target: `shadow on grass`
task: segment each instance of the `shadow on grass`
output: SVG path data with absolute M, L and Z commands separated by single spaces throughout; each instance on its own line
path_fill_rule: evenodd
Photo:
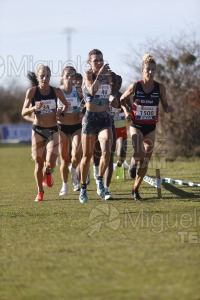
M 162 199 L 158 199 L 158 197 L 157 196 L 149 197 L 142 197 L 142 200 L 140 201 L 135 200 L 132 195 L 129 194 L 131 193 L 127 194 L 130 196 L 124 197 L 125 196 L 121 197 L 118 197 L 118 196 L 113 200 L 126 201 L 130 201 L 128 202 L 132 201 L 136 203 L 138 202 L 139 203 L 147 201 L 150 202 L 154 202 L 159 200 L 163 200 Z
M 175 187 L 175 186 L 168 183 L 162 183 L 163 187 L 174 195 L 175 195 L 182 199 L 191 199 L 191 202 L 193 198 L 197 199 L 193 201 L 200 201 L 200 195 L 195 194 L 191 192 L 187 192 L 182 190 L 182 189 Z

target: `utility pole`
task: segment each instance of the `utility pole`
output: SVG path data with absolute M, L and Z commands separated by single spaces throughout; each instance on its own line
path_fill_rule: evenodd
M 64 30 L 64 34 L 66 35 L 67 47 L 67 60 L 70 61 L 71 61 L 71 40 L 72 32 L 73 34 L 76 30 L 70 27 L 66 27 Z

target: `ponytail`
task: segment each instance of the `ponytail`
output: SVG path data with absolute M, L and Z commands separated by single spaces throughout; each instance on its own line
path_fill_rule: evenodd
M 38 81 L 35 73 L 34 72 L 30 72 L 30 70 L 27 75 L 28 80 L 31 82 L 32 87 L 37 86 L 38 85 Z

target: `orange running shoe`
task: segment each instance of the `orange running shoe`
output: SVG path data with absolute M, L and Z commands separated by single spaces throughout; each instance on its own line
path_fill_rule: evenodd
M 38 192 L 38 193 L 35 199 L 35 202 L 43 201 L 44 192 Z
M 46 173 L 46 182 L 48 187 L 52 187 L 54 183 L 53 177 L 51 173 L 49 174 Z

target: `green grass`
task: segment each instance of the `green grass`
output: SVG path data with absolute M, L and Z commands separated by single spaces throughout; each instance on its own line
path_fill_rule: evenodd
M 199 271 L 200 263 L 200 216 L 200 188 L 166 185 L 162 189 L 162 199 L 157 199 L 156 189 L 143 182 L 141 189 L 141 195 L 146 201 L 139 203 L 132 200 L 130 193 L 133 182 L 129 179 L 122 181 L 116 180 L 114 175 L 111 187 L 112 193 L 118 200 L 107 202 L 100 200 L 95 191 L 95 184 L 93 179 L 88 189 L 90 201 L 86 205 L 78 203 L 78 192 L 73 192 L 68 196 L 60 198 L 58 194 L 61 186 L 61 182 L 58 167 L 55 172 L 55 184 L 53 188 L 46 188 L 44 201 L 40 203 L 35 203 L 36 189 L 33 173 L 34 165 L 30 158 L 30 146 L 0 146 L 0 220 L 1 224 L 0 265 L 0 300 L 29 300 L 92 299 L 96 300 L 119 299 L 200 299 Z M 190 161 L 182 161 L 161 163 L 161 176 L 200 183 L 199 170 L 200 160 Z M 160 162 L 154 158 L 148 173 L 153 176 Z

